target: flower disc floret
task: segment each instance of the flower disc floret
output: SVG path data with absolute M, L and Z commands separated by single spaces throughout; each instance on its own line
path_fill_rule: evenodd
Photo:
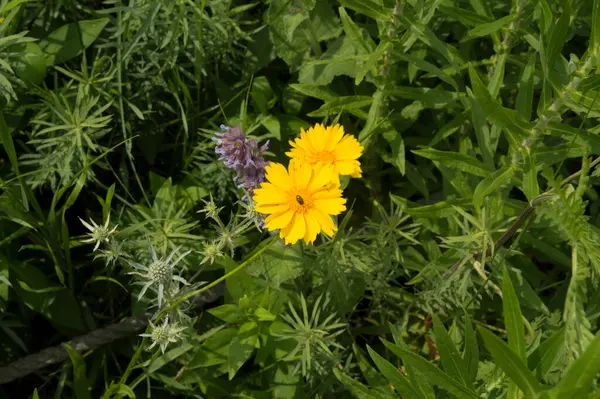
M 266 167 L 266 181 L 256 190 L 253 199 L 256 203 L 256 211 L 268 215 L 265 220 L 265 226 L 269 231 L 280 230 L 280 237 L 284 239 L 286 244 L 292 244 L 301 239 L 307 243 L 313 243 L 320 231 L 331 237 L 337 229 L 330 215 L 338 215 L 345 210 L 345 199 L 341 197 L 342 192 L 339 188 L 339 183 L 335 169 L 330 165 L 320 165 L 314 168 L 298 162 L 290 162 L 289 171 L 282 165 L 277 163 L 272 163 Z
M 299 138 L 289 142 L 292 147 L 291 151 L 285 153 L 293 160 L 313 166 L 324 165 L 328 165 L 333 166 L 336 172 L 340 175 L 349 175 L 353 177 L 361 177 L 361 167 L 358 159 L 362 154 L 363 148 L 360 144 L 353 136 L 345 134 L 343 126 L 337 124 L 333 126 L 325 126 L 321 124 L 317 124 L 306 131 L 301 128 L 301 133 Z

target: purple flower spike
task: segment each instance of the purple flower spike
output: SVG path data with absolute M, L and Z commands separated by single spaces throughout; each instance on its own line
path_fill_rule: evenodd
M 238 184 L 238 187 L 245 189 L 252 198 L 253 190 L 256 188 L 265 180 L 265 167 L 269 162 L 263 159 L 262 154 L 267 150 L 269 142 L 267 141 L 259 150 L 257 140 L 246 138 L 240 126 L 230 127 L 221 124 L 221 129 L 226 131 L 215 133 L 216 137 L 212 139 L 217 142 L 215 152 L 220 155 L 219 160 L 224 161 L 224 165 L 229 168 L 235 169 L 237 175 L 235 180 Z

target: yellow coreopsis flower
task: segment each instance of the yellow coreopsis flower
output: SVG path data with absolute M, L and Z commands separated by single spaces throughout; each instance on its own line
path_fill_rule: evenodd
M 358 159 L 362 154 L 363 148 L 357 140 L 352 135 L 345 135 L 343 126 L 338 124 L 326 127 L 321 124 L 317 124 L 306 131 L 301 128 L 301 133 L 299 138 L 289 142 L 292 147 L 291 151 L 286 153 L 290 158 L 312 165 L 332 165 L 339 175 L 349 175 L 353 177 L 361 177 L 361 168 Z
M 283 165 L 276 163 L 269 164 L 265 169 L 265 176 L 266 180 L 254 193 L 253 199 L 256 204 L 257 213 L 268 214 L 265 220 L 265 225 L 268 230 L 280 230 L 280 237 L 284 239 L 286 244 L 292 244 L 302 238 L 307 244 L 313 242 L 320 231 L 331 237 L 337 228 L 330 215 L 338 215 L 346 209 L 345 199 L 341 197 L 342 192 L 339 188 L 337 174 L 332 166 L 320 166 L 313 168 L 298 162 L 291 161 L 289 168 L 289 173 Z

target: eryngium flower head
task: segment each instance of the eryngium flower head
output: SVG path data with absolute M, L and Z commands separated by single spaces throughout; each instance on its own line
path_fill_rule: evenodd
M 173 273 L 175 266 L 186 256 L 192 251 L 190 250 L 185 252 L 173 261 L 174 256 L 181 247 L 176 248 L 165 258 L 158 258 L 150 240 L 148 238 L 149 249 L 151 257 L 151 262 L 149 266 L 145 266 L 133 261 L 129 261 L 130 265 L 139 271 L 128 272 L 141 278 L 146 281 L 136 283 L 144 285 L 143 286 L 138 296 L 139 301 L 150 286 L 156 286 L 158 293 L 158 307 L 161 307 L 165 289 L 169 289 L 172 281 L 176 281 L 188 286 L 188 281 Z
M 94 220 L 90 219 L 91 224 L 79 218 L 83 225 L 90 231 L 88 234 L 91 237 L 81 241 L 85 243 L 90 243 L 95 242 L 95 245 L 93 251 L 97 250 L 101 242 L 109 242 L 110 235 L 114 234 L 118 226 L 113 227 L 115 228 L 110 229 L 110 213 L 104 225 L 98 225 Z
M 215 152 L 220 155 L 219 160 L 223 160 L 226 167 L 236 170 L 236 181 L 239 183 L 237 188 L 243 188 L 248 191 L 250 197 L 252 196 L 253 190 L 263 182 L 265 177 L 265 166 L 269 163 L 263 159 L 262 154 L 267 150 L 269 142 L 268 141 L 259 148 L 256 140 L 246 138 L 240 126 L 228 127 L 221 124 L 221 128 L 226 132 L 217 132 L 214 139 L 217 143 Z
M 164 354 L 164 352 L 169 343 L 175 343 L 181 337 L 181 333 L 185 330 L 185 328 L 179 327 L 177 323 L 169 324 L 168 317 L 167 315 L 164 320 L 162 325 L 156 326 L 150 320 L 149 322 L 152 329 L 151 333 L 139 334 L 143 337 L 147 337 L 151 339 L 152 343 L 148 348 L 149 351 L 154 347 L 158 345 L 160 348 L 162 353 Z

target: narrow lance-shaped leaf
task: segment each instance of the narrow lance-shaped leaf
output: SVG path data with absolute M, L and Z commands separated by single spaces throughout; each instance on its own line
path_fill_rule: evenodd
M 433 384 L 447 391 L 457 398 L 462 399 L 470 398 L 471 399 L 478 398 L 474 391 L 466 387 L 458 381 L 449 376 L 433 364 L 420 356 L 407 350 L 403 349 L 396 345 L 383 339 L 381 340 L 385 346 L 402 359 L 404 363 L 417 370 L 421 373 Z
M 451 168 L 456 169 L 479 176 L 484 177 L 488 176 L 491 171 L 486 168 L 482 163 L 473 157 L 468 155 L 449 151 L 441 151 L 430 148 L 411 151 L 415 154 L 432 160 L 441 162 L 445 166 Z
M 542 389 L 540 385 L 524 363 L 515 352 L 510 349 L 506 343 L 489 331 L 480 327 L 479 332 L 483 339 L 486 347 L 492 356 L 495 362 L 504 372 L 523 392 L 526 399 L 533 399 Z
M 450 337 L 446 329 L 438 316 L 434 313 L 433 318 L 433 326 L 436 342 L 436 346 L 439 352 L 442 365 L 445 372 L 455 379 L 462 382 L 466 386 L 472 389 L 473 388 L 470 380 L 467 375 L 467 369 L 454 343 Z
M 479 363 L 479 351 L 477 339 L 472 325 L 470 316 L 465 309 L 465 318 L 464 322 L 465 326 L 464 341 L 464 347 L 463 360 L 466 366 L 469 379 L 472 383 L 476 380 Z
M 410 398 L 420 398 L 422 397 L 414 388 L 407 378 L 403 376 L 397 368 L 378 354 L 368 345 L 367 349 L 376 366 L 388 381 L 400 394 Z
M 477 185 L 473 195 L 473 202 L 476 209 L 480 208 L 485 200 L 485 197 L 493 192 L 503 185 L 508 183 L 514 174 L 514 168 L 511 166 L 506 166 L 489 175 Z
M 534 124 L 525 121 L 516 111 L 501 106 L 490 94 L 487 88 L 483 83 L 477 72 L 471 67 L 469 67 L 469 73 L 474 95 L 484 111 L 488 119 L 506 129 L 509 134 L 508 140 L 515 150 L 520 152 L 523 139 L 529 136 Z

